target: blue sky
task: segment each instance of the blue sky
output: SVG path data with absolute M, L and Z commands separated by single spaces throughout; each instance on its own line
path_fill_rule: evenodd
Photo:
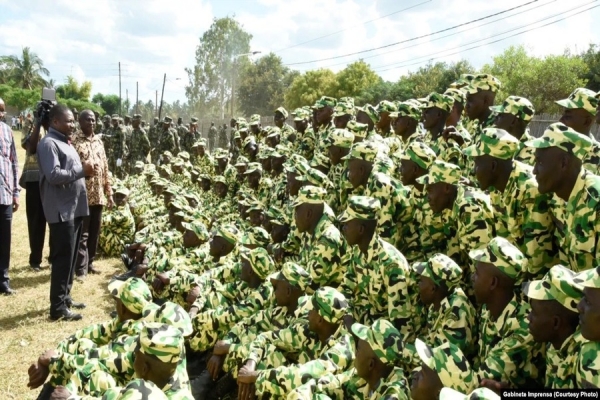
M 58 0 L 50 2 L 39 0 L 0 0 L 1 21 L 0 54 L 20 54 L 21 47 L 28 46 L 43 59 L 53 78 L 60 83 L 70 74 L 81 80 L 91 80 L 94 92 L 118 93 L 118 61 L 122 62 L 122 95 L 128 90 L 130 100 L 135 98 L 135 84 L 139 82 L 140 100 L 154 99 L 155 91 L 161 88 L 163 74 L 167 73 L 165 99 L 185 101 L 184 88 L 188 78 L 183 68 L 193 66 L 195 49 L 203 32 L 208 29 L 214 17 L 234 16 L 253 37 L 251 48 L 264 54 L 274 50 L 287 65 L 340 56 L 426 35 L 531 2 L 510 12 L 456 29 L 380 50 L 330 60 L 289 66 L 302 71 L 324 67 L 337 71 L 362 57 L 385 79 L 395 81 L 401 76 L 426 64 L 428 60 L 453 62 L 465 58 L 479 68 L 510 45 L 524 44 L 535 55 L 560 54 L 567 48 L 576 52 L 586 49 L 589 43 L 600 43 L 600 8 L 588 9 L 600 5 L 599 0 L 506 0 L 502 1 L 466 0 L 232 0 L 209 1 L 205 0 Z M 539 26 L 569 16 L 565 21 L 543 27 Z

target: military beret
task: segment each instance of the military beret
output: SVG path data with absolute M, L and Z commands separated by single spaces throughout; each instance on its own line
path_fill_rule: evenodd
M 251 162 L 247 164 L 247 168 L 245 172 L 243 173 L 247 175 L 256 172 L 261 172 L 263 171 L 262 166 L 260 163 L 256 162 Z
M 347 160 L 352 159 L 359 159 L 370 162 L 374 162 L 376 158 L 379 151 L 379 147 L 376 144 L 366 141 L 356 143 L 352 146 L 349 154 L 341 159 Z
M 515 115 L 518 118 L 524 121 L 531 121 L 535 113 L 535 109 L 531 102 L 527 99 L 523 97 L 515 96 L 509 96 L 501 105 L 497 106 L 491 106 L 490 109 L 494 112 L 499 114 L 503 113 Z
M 337 100 L 331 97 L 326 96 L 322 96 L 319 100 L 316 101 L 313 107 L 313 108 L 318 109 L 326 107 L 335 107 L 337 103 Z
M 351 196 L 348 201 L 348 204 L 346 209 L 338 218 L 340 222 L 346 222 L 354 219 L 367 220 L 377 220 L 381 209 L 381 204 L 379 200 L 375 198 L 367 196 Z
M 187 311 L 182 307 L 172 302 L 168 301 L 159 306 L 151 302 L 144 310 L 142 314 L 143 319 L 150 322 L 169 325 L 179 330 L 185 338 L 193 333 L 193 325 L 190 317 Z
M 487 155 L 504 160 L 511 160 L 520 148 L 520 143 L 518 139 L 503 129 L 490 127 L 484 129 L 477 143 L 466 148 L 463 152 L 466 156 L 473 157 Z
M 409 160 L 414 162 L 420 167 L 426 170 L 428 170 L 437 157 L 436 153 L 428 146 L 424 143 L 420 141 L 414 141 L 409 144 L 400 158 L 402 160 Z
M 495 77 L 489 74 L 478 74 L 473 77 L 468 84 L 465 89 L 468 94 L 472 94 L 476 93 L 480 91 L 490 91 L 496 93 L 501 89 L 501 82 Z
M 147 323 L 142 329 L 139 336 L 139 342 L 140 352 L 153 357 L 165 363 L 177 363 L 180 359 L 182 354 L 184 354 L 184 338 L 181 331 L 169 325 L 156 323 Z
M 563 123 L 558 122 L 550 125 L 544 132 L 542 136 L 533 140 L 526 142 L 527 147 L 542 148 L 557 147 L 566 152 L 573 155 L 582 161 L 593 146 L 593 141 L 585 135 L 579 133 L 563 124 Z
M 583 295 L 582 291 L 583 287 L 575 281 L 575 272 L 562 265 L 556 265 L 551 268 L 541 280 L 537 280 L 524 283 L 523 288 L 523 293 L 531 299 L 540 300 L 554 300 L 566 308 L 574 312 L 578 312 L 577 306 Z
M 463 272 L 456 262 L 449 257 L 443 254 L 436 254 L 425 262 L 418 262 L 412 265 L 412 269 L 419 275 L 427 277 L 431 279 L 438 286 L 444 283 L 448 288 L 452 288 L 460 284 Z
M 435 107 L 447 112 L 451 112 L 454 105 L 454 99 L 447 95 L 441 94 L 436 92 L 432 92 L 427 98 L 427 103 L 422 108 L 431 108 Z
M 368 343 L 372 350 L 382 363 L 393 365 L 401 358 L 403 346 L 402 343 L 402 336 L 396 327 L 389 321 L 385 319 L 377 319 L 370 327 L 355 322 L 351 327 L 352 332 L 360 339 Z
M 182 224 L 183 228 L 192 232 L 195 233 L 198 238 L 203 241 L 207 241 L 209 237 L 209 233 L 205 224 L 200 220 L 195 220 L 191 222 L 183 222 Z
M 506 239 L 501 237 L 495 237 L 489 242 L 485 248 L 470 251 L 469 256 L 472 260 L 492 264 L 502 272 L 509 277 L 516 280 L 526 271 L 527 265 L 527 259 L 520 250 Z
M 596 96 L 596 93 L 588 89 L 584 88 L 578 88 L 573 92 L 571 93 L 567 99 L 556 101 L 557 104 L 568 109 L 577 109 L 581 108 L 587 111 L 592 115 L 596 115 L 599 100 Z
M 279 112 L 285 117 L 283 118 L 287 118 L 288 117 L 288 113 L 286 109 L 284 107 L 280 107 L 276 109 L 275 112 Z
M 355 137 L 364 138 L 367 136 L 368 130 L 368 124 L 366 124 L 360 123 L 354 120 L 350 120 L 347 125 L 347 129 L 354 134 Z
M 466 104 L 466 95 L 464 91 L 460 89 L 454 88 L 448 88 L 443 94 L 452 98 L 453 98 L 455 103 Z
M 421 184 L 427 185 L 441 182 L 453 185 L 458 184 L 462 178 L 460 168 L 454 164 L 448 163 L 442 161 L 436 160 L 430 166 L 428 174 L 417 178 L 417 182 Z
M 308 185 L 303 187 L 299 190 L 298 194 L 292 205 L 294 208 L 302 204 L 326 204 L 327 192 L 324 188 Z
M 152 295 L 148 286 L 141 278 L 133 277 L 125 281 L 115 280 L 109 283 L 108 288 L 110 293 L 114 298 L 118 298 L 129 311 L 136 314 L 141 314 L 148 303 L 152 302 Z
M 575 282 L 583 287 L 598 289 L 600 288 L 600 267 L 597 267 L 584 271 L 576 275 Z
M 499 400 L 502 398 L 493 391 L 489 389 L 484 387 L 478 388 L 473 391 L 468 395 L 447 387 L 443 387 L 439 395 L 439 400 Z
M 248 261 L 251 267 L 256 274 L 259 278 L 264 280 L 271 274 L 274 269 L 274 262 L 267 252 L 267 250 L 262 247 L 258 247 L 249 251 L 245 249 L 240 252 L 240 257 Z
M 236 226 L 232 224 L 223 224 L 218 227 L 216 231 L 215 235 L 221 237 L 227 241 L 232 244 L 236 244 L 239 240 L 240 233 Z
M 340 147 L 345 148 L 351 148 L 354 141 L 354 135 L 346 129 L 334 129 L 330 131 L 329 140 L 331 145 Z
M 469 392 L 477 386 L 478 382 L 469 363 L 460 348 L 453 344 L 447 341 L 439 346 L 432 348 L 419 339 L 416 339 L 415 344 L 416 352 L 424 365 L 436 372 L 444 387 L 448 387 L 461 392 Z
M 336 324 L 342 319 L 342 317 L 348 313 L 348 303 L 344 295 L 337 290 L 333 288 L 325 286 L 326 287 L 321 287 L 315 291 L 312 297 L 312 304 L 322 318 L 329 323 Z
M 304 269 L 300 265 L 293 262 L 285 262 L 282 267 L 280 271 L 272 276 L 272 279 L 282 281 L 286 281 L 290 284 L 297 287 L 301 290 L 306 290 L 306 288 L 311 287 L 312 281 L 310 274 Z

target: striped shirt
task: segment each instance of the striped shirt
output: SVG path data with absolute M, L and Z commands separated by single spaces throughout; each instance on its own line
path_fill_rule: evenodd
M 0 205 L 13 205 L 13 198 L 19 197 L 20 189 L 18 185 L 18 162 L 12 129 L 5 123 L 0 121 Z

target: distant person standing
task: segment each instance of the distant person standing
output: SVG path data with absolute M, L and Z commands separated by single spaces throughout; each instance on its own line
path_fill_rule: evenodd
M 57 104 L 49 112 L 50 127 L 48 133 L 37 146 L 38 161 L 40 169 L 40 192 L 45 215 L 50 227 L 50 261 L 52 266 L 51 273 L 50 300 L 50 319 L 55 320 L 79 320 L 83 317 L 69 308 L 84 308 L 85 304 L 74 302 L 70 295 L 81 233 L 82 219 L 88 215 L 88 203 L 84 177 L 92 177 L 97 174 L 94 164 L 86 161 L 82 163 L 70 140 L 75 126 L 73 114 L 65 105 Z
M 96 254 L 101 227 L 103 207 L 107 205 L 110 209 L 114 205 L 112 189 L 108 174 L 108 164 L 102 140 L 95 133 L 95 114 L 90 110 L 84 110 L 79 115 L 80 132 L 73 138 L 73 144 L 82 162 L 88 162 L 97 166 L 96 170 L 97 174 L 85 181 L 87 194 L 89 215 L 83 218 L 81 236 L 75 270 L 76 276 L 83 277 L 90 273 L 100 273 L 93 265 Z
M 13 212 L 18 210 L 19 204 L 18 167 L 18 162 L 12 129 L 5 123 L 0 121 L 0 172 L 4 178 L 0 183 L 0 294 L 9 295 L 16 293 L 10 288 L 8 272 L 10 261 L 12 217 Z M 0 119 L 5 116 L 5 106 L 4 101 L 0 98 Z
M 214 123 L 215 122 L 211 122 L 211 125 L 208 132 L 208 138 L 209 152 L 213 152 L 215 148 L 215 141 L 217 137 L 218 133 L 217 129 Z

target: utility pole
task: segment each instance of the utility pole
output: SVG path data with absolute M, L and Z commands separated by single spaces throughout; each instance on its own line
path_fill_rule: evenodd
M 121 88 L 121 65 L 119 61 L 118 65 L 119 69 L 119 115 L 122 115 L 122 107 Z
M 127 109 L 125 110 L 125 114 L 129 114 L 129 112 L 128 108 L 130 105 L 128 99 L 128 89 L 126 89 L 126 101 Z
M 139 114 L 138 100 L 138 96 L 139 92 L 138 82 L 136 80 L 136 112 L 134 113 Z
M 237 58 L 233 58 L 232 75 L 232 80 L 231 101 L 231 119 L 235 118 L 234 117 L 234 106 L 235 86 L 235 74 L 236 70 Z
M 156 89 L 155 94 L 155 115 L 159 114 L 158 113 L 158 92 Z
M 162 111 L 163 99 L 164 95 L 164 91 L 166 80 L 166 72 L 164 75 L 162 90 L 161 97 L 161 99 L 158 113 L 158 117 L 160 121 Z

